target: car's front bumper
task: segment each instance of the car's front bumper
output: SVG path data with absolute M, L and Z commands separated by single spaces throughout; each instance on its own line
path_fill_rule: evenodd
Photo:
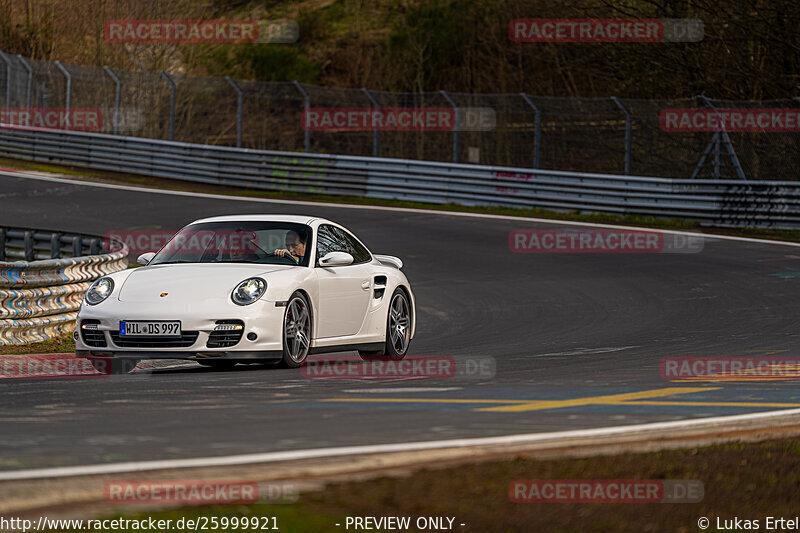
M 178 359 L 276 359 L 282 356 L 282 325 L 285 308 L 275 302 L 261 300 L 249 306 L 223 305 L 196 305 L 192 306 L 163 304 L 158 306 L 128 305 L 118 301 L 108 301 L 95 306 L 82 306 L 76 328 L 76 356 L 81 357 L 115 357 L 145 359 L 165 358 Z M 121 321 L 151 320 L 180 321 L 184 336 L 180 339 L 144 337 L 138 338 L 119 336 Z M 239 341 L 215 347 L 212 334 L 220 321 L 239 321 L 243 327 Z

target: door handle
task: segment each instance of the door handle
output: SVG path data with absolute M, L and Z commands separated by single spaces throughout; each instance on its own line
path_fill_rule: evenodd
M 369 280 L 364 280 L 361 282 L 361 286 L 363 290 L 369 290 L 370 288 L 370 284 Z

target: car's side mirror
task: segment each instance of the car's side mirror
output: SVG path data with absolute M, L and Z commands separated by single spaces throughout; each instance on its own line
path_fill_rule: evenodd
M 141 254 L 137 259 L 137 263 L 144 266 L 148 264 L 154 257 L 156 255 L 155 252 L 146 252 L 148 253 Z
M 326 266 L 324 267 L 335 266 L 344 266 L 352 264 L 354 259 L 352 255 L 346 252 L 342 252 L 334 251 L 335 252 L 330 252 L 320 259 L 320 266 Z

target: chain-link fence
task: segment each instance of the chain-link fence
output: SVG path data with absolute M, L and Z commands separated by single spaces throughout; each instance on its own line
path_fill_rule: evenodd
M 100 119 L 86 124 L 70 115 L 64 127 L 124 135 L 260 149 L 388 157 L 574 171 L 681 178 L 700 177 L 707 178 L 792 180 L 800 164 L 800 127 L 794 122 L 792 127 L 725 128 L 729 131 L 667 128 L 664 123 L 663 110 L 741 109 L 779 111 L 789 123 L 800 109 L 800 99 L 767 101 L 716 101 L 703 97 L 669 100 L 647 100 L 604 98 L 563 98 L 516 94 L 473 94 L 437 92 L 405 93 L 322 87 L 290 82 L 265 82 L 193 77 L 159 72 L 116 71 L 106 67 L 76 66 L 0 54 L 0 103 L 7 112 L 2 122 L 17 124 L 8 114 L 27 112 L 25 125 L 54 127 L 29 118 L 56 110 L 76 112 L 95 110 Z M 451 110 L 459 126 L 447 127 L 392 128 L 369 119 L 370 128 L 335 125 L 313 129 L 306 120 L 309 110 L 341 110 L 374 112 L 394 109 Z M 493 118 L 490 127 L 472 128 L 462 122 L 473 109 L 488 110 Z

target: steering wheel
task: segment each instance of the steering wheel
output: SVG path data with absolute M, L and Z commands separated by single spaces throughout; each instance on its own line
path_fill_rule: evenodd
M 287 254 L 279 255 L 273 251 L 273 252 L 267 254 L 268 256 L 277 257 L 287 260 L 288 263 L 292 265 L 299 265 L 300 259 L 288 253 Z

